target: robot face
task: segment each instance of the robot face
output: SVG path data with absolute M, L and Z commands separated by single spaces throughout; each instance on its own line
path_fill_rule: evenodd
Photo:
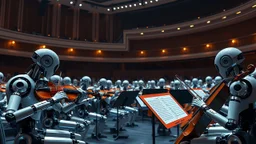
M 56 85 L 61 84 L 62 77 L 61 79 L 61 77 L 57 75 L 54 75 L 50 77 L 50 81 Z
M 102 86 L 104 86 L 104 88 L 107 84 L 107 80 L 105 78 L 101 78 L 99 81 L 99 85 Z
M 32 57 L 33 62 L 35 62 L 40 68 L 40 69 L 45 77 L 48 79 L 55 73 L 59 66 L 59 62 L 60 63 L 58 55 L 53 51 L 49 49 L 40 49 L 35 51 Z
M 123 87 L 128 87 L 129 86 L 129 82 L 126 80 L 124 80 L 123 83 Z
M 215 84 L 217 84 L 221 83 L 222 79 L 220 76 L 216 76 L 215 79 Z
M 236 66 L 238 66 L 239 68 L 240 65 L 244 60 L 245 59 L 242 53 L 239 49 L 230 47 L 231 48 L 226 48 L 222 50 L 216 55 L 215 60 L 215 66 L 218 71 L 223 78 L 225 78 L 229 77 Z M 237 73 L 236 71 L 235 73 Z
M 71 78 L 69 77 L 64 77 L 63 81 L 64 85 L 71 85 Z
M 141 88 L 144 84 L 144 83 L 141 79 L 138 83 L 138 84 Z
M 158 85 L 162 87 L 163 86 L 165 85 L 165 80 L 162 78 L 160 78 L 158 84 Z
M 110 87 L 112 86 L 112 81 L 111 80 L 107 80 L 107 86 Z
M 151 86 L 155 86 L 155 81 L 153 79 L 150 83 Z
M 192 81 L 193 84 L 196 85 L 198 84 L 198 79 L 197 78 L 193 78 Z
M 207 76 L 205 80 L 207 84 L 212 84 L 212 78 L 209 76 Z
M 82 77 L 82 79 L 80 81 L 81 86 L 86 85 L 88 85 L 86 86 L 90 85 L 91 81 L 91 78 L 87 76 L 86 76 Z
M 73 85 L 78 86 L 78 80 L 77 79 L 73 79 Z
M 175 89 L 178 89 L 180 87 L 180 83 L 177 79 L 176 81 L 175 79 L 174 84 Z

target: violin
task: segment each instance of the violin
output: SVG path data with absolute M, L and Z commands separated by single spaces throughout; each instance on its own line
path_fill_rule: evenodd
M 68 101 L 72 102 L 76 101 L 76 100 L 78 97 L 80 93 L 76 87 L 72 85 L 64 85 L 66 86 L 57 85 L 57 86 L 52 83 L 53 82 L 48 82 L 48 86 L 44 87 L 42 87 L 36 88 L 35 92 L 37 96 L 40 100 L 47 100 L 55 95 L 57 92 L 62 91 L 66 93 L 68 97 Z
M 191 109 L 193 117 L 188 121 L 186 125 L 183 126 L 183 131 L 180 136 L 176 139 L 175 144 L 179 144 L 184 141 L 189 141 L 194 138 L 200 137 L 201 135 L 209 125 L 212 121 L 212 119 L 205 114 L 200 108 L 194 107 Z M 220 84 L 215 87 L 210 91 L 210 95 L 205 102 L 212 109 L 218 112 L 228 99 L 229 95 L 228 93 L 229 89 L 225 83 L 225 78 Z M 248 64 L 247 70 L 236 76 L 233 80 L 234 81 L 240 80 L 246 76 L 252 73 L 255 69 L 254 65 L 250 64 L 249 66 Z

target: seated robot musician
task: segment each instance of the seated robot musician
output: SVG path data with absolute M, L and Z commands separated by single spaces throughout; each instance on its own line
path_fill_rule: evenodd
M 192 104 L 202 109 L 203 109 L 206 114 L 216 122 L 217 122 L 222 126 L 229 130 L 235 130 L 232 134 L 227 137 L 223 138 L 222 142 L 230 144 L 234 142 L 234 143 L 245 144 L 256 144 L 256 134 L 255 113 L 253 105 L 256 100 L 255 94 L 256 92 L 256 80 L 253 76 L 249 75 L 246 76 L 240 80 L 232 80 L 237 76 L 243 72 L 241 66 L 241 65 L 245 58 L 244 58 L 242 53 L 239 49 L 235 48 L 227 48 L 222 50 L 216 55 L 215 60 L 215 64 L 216 68 L 220 74 L 225 80 L 229 88 L 230 92 L 230 96 L 228 104 L 227 117 L 225 117 L 218 112 L 214 111 L 210 107 L 206 105 L 204 101 L 200 99 L 194 99 Z

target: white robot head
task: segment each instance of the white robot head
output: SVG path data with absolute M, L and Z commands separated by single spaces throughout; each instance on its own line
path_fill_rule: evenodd
M 105 78 L 101 78 L 98 83 L 98 84 L 100 87 L 104 87 L 105 88 L 107 84 L 107 80 Z
M 139 80 L 138 85 L 140 86 L 138 87 L 143 87 L 144 85 L 144 81 L 143 80 Z
M 110 88 L 112 87 L 112 81 L 111 80 L 107 80 L 107 87 Z
M 73 84 L 74 86 L 78 86 L 78 80 L 77 79 L 73 79 Z
M 208 85 L 212 84 L 212 77 L 211 76 L 207 76 L 205 79 L 206 84 Z
M 133 81 L 133 86 L 136 87 L 138 86 L 138 81 Z
M 216 68 L 221 76 L 224 78 L 226 78 L 230 76 L 234 77 L 235 76 L 240 73 L 241 68 L 241 64 L 244 60 L 243 52 L 236 48 L 230 47 L 222 50 L 216 55 L 214 63 Z
M 62 83 L 62 78 L 58 75 L 54 75 L 50 77 L 50 82 L 51 82 L 55 85 L 61 85 Z
M 0 82 L 3 82 L 4 78 L 4 74 L 1 72 L 0 73 Z
M 165 86 L 165 79 L 164 78 L 160 78 L 158 82 L 158 86 L 163 87 Z
M 151 88 L 153 88 L 157 85 L 156 84 L 155 80 L 151 80 L 150 84 Z
M 221 83 L 222 79 L 220 76 L 216 76 L 214 80 L 215 80 L 215 83 L 216 85 Z
M 129 81 L 128 80 L 124 80 L 122 84 L 123 87 L 126 88 L 129 86 Z
M 49 49 L 38 49 L 40 50 L 36 50 L 32 56 L 32 59 L 34 63 L 40 67 L 40 70 L 47 79 L 48 79 L 56 72 L 58 68 L 60 63 L 58 55 L 53 51 Z
M 193 86 L 197 86 L 198 84 L 198 79 L 197 78 L 193 78 L 192 81 Z
M 81 89 L 85 89 L 84 90 L 90 86 L 91 82 L 91 78 L 89 76 L 85 76 L 81 78 L 80 81 L 80 86 L 83 88 Z
M 63 80 L 63 84 L 66 85 L 71 85 L 71 78 L 69 77 L 64 77 Z
M 176 80 L 174 82 L 174 89 L 178 90 L 179 88 L 180 90 L 180 81 Z
M 117 80 L 115 83 L 116 86 L 121 86 L 122 83 L 121 80 Z

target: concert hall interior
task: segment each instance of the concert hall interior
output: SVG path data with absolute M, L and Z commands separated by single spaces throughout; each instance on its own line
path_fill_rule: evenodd
M 256 0 L 251 0 L 0 0 L 0 144 L 129 144 L 243 144 L 256 144 L 256 79 L 256 73 L 254 63 L 256 59 Z

